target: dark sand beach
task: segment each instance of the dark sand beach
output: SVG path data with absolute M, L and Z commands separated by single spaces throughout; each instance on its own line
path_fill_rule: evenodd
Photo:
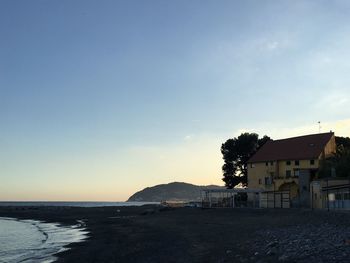
M 63 224 L 77 224 L 77 220 L 83 220 L 90 234 L 88 239 L 84 242 L 70 245 L 70 250 L 58 254 L 58 262 L 261 262 L 350 262 L 350 213 L 286 209 L 282 210 L 254 209 L 216 209 L 182 208 L 171 209 L 154 206 L 144 206 L 140 207 L 103 207 L 93 208 L 71 207 L 0 207 L 0 217 L 14 217 L 24 219 L 35 219 L 51 222 L 59 222 Z

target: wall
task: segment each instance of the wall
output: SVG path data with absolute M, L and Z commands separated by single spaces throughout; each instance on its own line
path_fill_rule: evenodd
M 265 177 L 270 176 L 270 172 L 275 172 L 275 161 L 273 166 L 270 165 L 266 166 L 265 162 L 263 163 L 254 163 L 255 167 L 253 168 L 252 169 L 251 164 L 248 164 L 248 187 L 251 189 L 273 190 L 273 185 L 269 186 L 265 186 Z M 261 180 L 261 184 L 259 184 L 259 179 Z
M 269 161 L 267 167 L 265 162 L 261 163 L 256 163 L 252 164 L 256 167 L 251 167 L 251 164 L 248 164 L 248 187 L 253 189 L 274 190 L 273 184 L 272 186 L 265 185 L 265 177 L 269 177 L 273 172 L 274 174 L 275 190 L 279 190 L 279 189 L 283 184 L 290 183 L 294 182 L 294 183 L 298 184 L 298 177 L 294 177 L 294 170 L 299 169 L 299 170 L 308 169 L 318 169 L 319 164 L 319 160 L 315 160 L 315 162 L 312 166 L 310 163 L 310 160 L 299 160 L 299 166 L 295 165 L 295 160 L 291 160 L 291 165 L 287 165 L 285 160 L 281 161 L 274 161 L 272 166 Z M 290 169 L 292 177 L 290 178 L 286 178 L 286 171 Z M 259 184 L 259 179 L 261 179 L 262 184 Z
M 330 156 L 334 153 L 336 152 L 336 147 L 335 136 L 333 135 L 328 143 L 327 143 L 323 153 L 326 158 Z

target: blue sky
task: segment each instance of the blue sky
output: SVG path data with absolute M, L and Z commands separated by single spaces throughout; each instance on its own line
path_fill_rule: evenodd
M 350 81 L 348 74 L 350 67 L 350 4 L 346 1 L 107 1 L 30 1 L 2 0 L 0 6 L 0 200 L 124 200 L 135 191 L 150 185 L 175 181 L 184 181 L 198 184 L 221 183 L 221 166 L 220 145 L 227 139 L 245 131 L 267 134 L 274 138 L 280 138 L 318 132 L 317 121 L 321 121 L 323 131 L 334 130 L 338 136 L 350 136 Z

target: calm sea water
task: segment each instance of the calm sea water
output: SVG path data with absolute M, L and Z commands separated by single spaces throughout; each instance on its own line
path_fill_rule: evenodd
M 150 204 L 159 204 L 159 202 L 29 202 L 25 201 L 27 202 L 0 202 L 0 206 L 61 206 L 82 207 L 94 207 L 113 206 L 140 206 Z
M 50 262 L 55 261 L 54 254 L 66 249 L 63 247 L 71 243 L 84 241 L 88 233 L 80 226 L 65 227 L 52 223 L 47 223 L 31 220 L 20 220 L 9 218 L 0 218 L 0 263 L 11 263 L 24 262 L 28 263 L 41 262 Z

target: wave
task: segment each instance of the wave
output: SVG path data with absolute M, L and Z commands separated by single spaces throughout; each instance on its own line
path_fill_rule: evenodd
M 83 221 L 79 221 L 75 226 L 63 226 L 57 223 L 46 223 L 34 220 L 21 220 L 13 218 L 0 218 L 0 226 L 3 230 L 0 234 L 0 263 L 15 263 L 24 262 L 28 263 L 33 262 L 44 262 L 46 263 L 55 261 L 55 254 L 67 250 L 66 246 L 71 243 L 81 242 L 87 238 L 88 232 L 85 230 Z

